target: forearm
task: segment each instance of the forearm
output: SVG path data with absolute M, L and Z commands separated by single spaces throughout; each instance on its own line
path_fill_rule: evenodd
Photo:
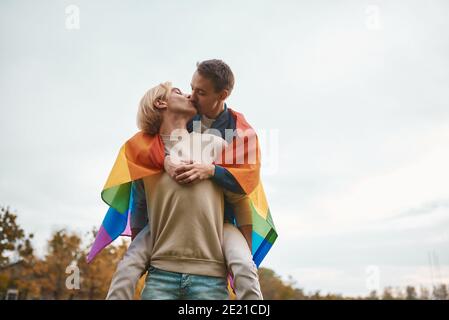
M 245 226 L 241 226 L 238 228 L 244 237 L 246 241 L 251 252 L 252 252 L 252 225 L 243 225 Z
M 227 190 L 223 190 L 225 198 L 228 204 L 232 207 L 234 216 L 238 227 L 248 225 L 252 225 L 252 210 L 250 201 L 249 197 L 245 194 L 240 194 L 228 191 Z

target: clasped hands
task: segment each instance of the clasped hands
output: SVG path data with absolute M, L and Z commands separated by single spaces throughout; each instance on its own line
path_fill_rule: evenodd
M 181 161 L 180 163 L 176 163 L 172 162 L 170 156 L 166 156 L 164 160 L 164 170 L 168 173 L 170 177 L 180 184 L 187 185 L 191 185 L 204 180 L 211 178 L 214 174 L 215 170 L 215 164 L 208 164 L 196 163 L 192 161 Z

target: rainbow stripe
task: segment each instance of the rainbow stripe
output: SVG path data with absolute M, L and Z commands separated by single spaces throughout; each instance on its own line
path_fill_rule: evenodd
M 132 201 L 131 185 L 132 181 L 156 174 L 163 170 L 164 154 L 164 148 L 163 143 L 159 135 L 153 137 L 139 132 L 126 142 L 121 148 L 116 160 L 101 194 L 103 201 L 111 207 L 108 210 L 87 258 L 89 264 L 100 251 L 121 235 L 130 236 L 130 216 Z
M 236 121 L 237 134 L 234 138 L 233 143 L 229 145 L 227 149 L 223 151 L 222 158 L 222 165 L 233 175 L 250 199 L 250 203 L 252 210 L 252 253 L 254 262 L 258 267 L 271 248 L 278 236 L 273 221 L 260 177 L 260 149 L 257 135 L 241 113 L 228 109 Z M 233 156 L 233 160 L 230 164 L 226 162 L 226 153 L 231 153 Z M 251 163 L 249 154 L 255 154 L 254 163 Z M 238 159 L 244 159 L 243 163 L 240 165 Z M 240 149 L 239 145 L 245 147 Z
M 130 235 L 129 221 L 132 203 L 131 182 L 136 180 L 159 173 L 163 170 L 164 154 L 164 148 L 160 135 L 152 136 L 139 132 L 126 142 L 121 148 L 115 163 L 101 194 L 102 199 L 111 207 L 107 212 L 87 259 L 90 263 L 100 251 L 114 240 L 121 235 Z M 229 165 L 224 160 L 222 165 L 232 174 L 249 197 L 252 210 L 253 229 L 252 234 L 252 254 L 255 263 L 258 267 L 271 248 L 277 238 L 277 233 L 274 225 L 260 178 L 260 153 L 258 139 L 254 132 L 254 138 L 256 139 L 255 150 L 250 147 L 242 149 L 236 147 L 238 143 L 231 143 L 228 148 L 232 148 L 223 151 L 223 158 L 227 152 L 232 151 L 233 161 Z M 253 131 L 251 127 L 246 121 L 243 115 L 232 110 L 228 109 L 236 121 L 236 127 L 243 132 Z M 236 164 L 240 152 L 244 159 L 249 159 L 248 153 L 256 151 L 256 162 L 252 164 L 246 161 L 242 164 Z M 235 136 L 234 142 L 241 137 Z

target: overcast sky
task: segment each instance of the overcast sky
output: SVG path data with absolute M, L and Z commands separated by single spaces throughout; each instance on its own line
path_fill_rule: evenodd
M 82 233 L 100 224 L 108 207 L 100 200 L 100 193 L 120 147 L 136 130 L 135 119 L 138 101 L 146 90 L 162 81 L 168 80 L 188 92 L 196 61 L 219 57 L 230 65 L 236 77 L 236 86 L 227 104 L 243 113 L 263 139 L 263 175 L 266 192 L 279 237 L 262 266 L 272 268 L 285 279 L 290 275 L 308 292 L 316 290 L 353 295 L 365 295 L 375 286 L 430 285 L 439 281 L 449 282 L 449 5 L 446 1 L 362 1 L 132 1 L 38 1 L 2 0 L 0 4 L 0 205 L 8 205 L 19 214 L 19 223 L 29 232 L 35 232 L 38 250 L 42 253 L 51 232 L 63 227 Z M 75 27 L 77 9 L 79 13 L 79 30 Z

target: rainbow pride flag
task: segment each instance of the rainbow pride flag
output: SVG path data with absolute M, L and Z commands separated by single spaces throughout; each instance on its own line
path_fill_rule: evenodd
M 159 135 L 150 136 L 142 132 L 138 132 L 122 146 L 101 194 L 102 200 L 110 206 L 108 210 L 87 258 L 90 263 L 100 251 L 114 240 L 121 235 L 130 235 L 129 222 L 132 202 L 131 183 L 136 180 L 159 173 L 163 170 L 164 154 L 164 146 Z M 236 134 L 232 142 L 223 152 L 221 166 L 225 167 L 235 178 L 249 197 L 252 210 L 252 253 L 255 264 L 259 266 L 277 238 L 277 233 L 274 225 L 260 178 L 260 150 L 257 136 L 245 119 L 243 115 L 228 108 L 236 122 Z M 231 154 L 231 161 L 228 160 Z

